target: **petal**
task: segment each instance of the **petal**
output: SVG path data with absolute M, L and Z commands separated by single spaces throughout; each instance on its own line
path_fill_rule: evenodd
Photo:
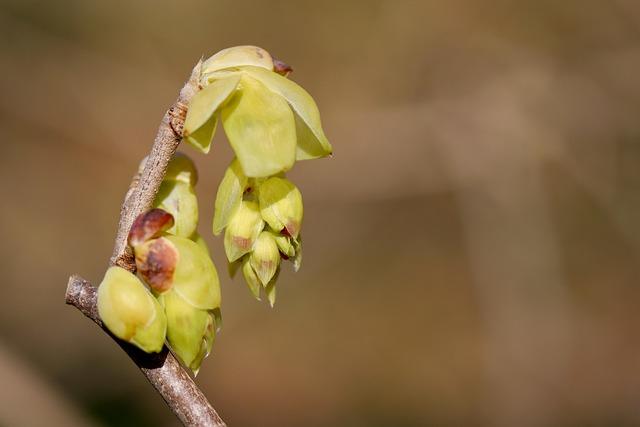
M 260 290 L 262 286 L 259 279 L 254 270 L 249 260 L 249 256 L 247 256 L 242 259 L 242 270 L 244 278 L 251 292 L 256 299 L 260 301 Z
M 248 179 L 244 174 L 238 160 L 235 158 L 227 169 L 219 186 L 215 202 L 213 225 L 213 234 L 218 235 L 227 226 L 232 216 L 238 208 L 242 200 L 243 193 L 247 185 Z
M 270 54 L 265 50 L 259 47 L 246 45 L 248 46 L 238 46 L 225 49 L 220 51 L 209 58 L 202 64 L 202 74 L 206 74 L 228 68 L 233 68 L 247 65 L 261 67 L 268 70 L 274 70 L 274 65 L 273 60 Z
M 295 119 L 290 107 L 282 97 L 268 89 L 258 81 L 248 76 L 243 76 L 237 93 L 221 111 L 221 116 L 226 134 L 246 176 L 251 177 L 266 177 L 290 169 L 295 162 L 296 150 L 296 142 Z
M 195 95 L 190 102 L 185 121 L 183 136 L 191 145 L 199 151 L 205 153 L 209 152 L 212 137 L 215 132 L 217 121 L 215 115 L 216 111 L 226 102 L 237 87 L 241 77 L 234 75 L 228 76 L 230 77 L 215 81 L 204 88 Z
M 308 92 L 294 82 L 274 72 L 268 71 L 262 68 L 248 66 L 243 68 L 244 72 L 259 80 L 269 89 L 285 98 L 295 113 L 296 117 L 296 129 L 298 141 L 297 154 L 297 160 L 303 160 L 327 156 L 332 153 L 332 148 L 322 129 L 319 111 L 315 102 Z

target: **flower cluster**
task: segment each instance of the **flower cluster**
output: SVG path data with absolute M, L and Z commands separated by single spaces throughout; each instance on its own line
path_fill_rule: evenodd
M 203 359 L 210 353 L 215 337 L 216 329 L 220 327 L 220 309 L 221 296 L 218 275 L 204 243 L 195 231 L 198 222 L 197 207 L 193 186 L 197 180 L 194 164 L 185 156 L 177 154 L 171 162 L 155 204 L 162 208 L 155 208 L 139 216 L 134 223 L 129 234 L 129 243 L 134 251 L 138 277 L 119 267 L 110 268 L 99 288 L 98 301 L 99 313 L 104 323 L 116 336 L 133 344 L 148 352 L 158 352 L 166 339 L 168 345 L 185 366 L 197 373 Z M 151 293 L 142 283 L 147 283 Z
M 224 230 L 224 247 L 232 272 L 241 267 L 244 278 L 254 296 L 260 300 L 260 289 L 264 288 L 270 304 L 274 306 L 276 295 L 275 283 L 280 269 L 280 259 L 292 260 L 296 272 L 299 267 L 302 259 L 300 232 L 303 214 L 302 197 L 299 190 L 286 178 L 279 176 L 264 178 L 248 178 L 243 172 L 238 160 L 234 159 L 226 171 L 217 193 L 213 226 L 213 234 L 219 234 Z
M 272 307 L 276 297 L 276 282 L 283 260 L 291 261 L 296 272 L 300 266 L 302 253 L 300 232 L 303 218 L 302 193 L 284 176 L 297 160 L 315 159 L 331 155 L 332 149 L 322 129 L 318 109 L 311 95 L 287 77 L 291 68 L 256 46 L 241 46 L 223 50 L 201 64 L 200 88 L 190 102 L 185 120 L 183 135 L 185 141 L 202 153 L 208 153 L 217 126 L 220 121 L 235 155 L 219 186 L 215 202 L 213 232 L 216 236 L 224 231 L 224 246 L 232 274 L 240 268 L 252 293 L 258 300 L 263 289 Z M 219 278 L 205 243 L 197 232 L 198 204 L 194 188 L 198 179 L 196 168 L 188 157 L 177 153 L 170 163 L 153 208 L 136 219 L 130 231 L 128 242 L 134 252 L 137 272 L 133 274 L 120 267 L 110 267 L 98 289 L 98 310 L 103 323 L 116 336 L 148 352 L 160 352 L 165 341 L 184 365 L 197 373 L 203 360 L 209 353 L 221 323 Z

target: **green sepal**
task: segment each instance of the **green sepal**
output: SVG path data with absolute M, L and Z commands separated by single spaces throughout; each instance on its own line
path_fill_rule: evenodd
M 246 176 L 251 177 L 267 177 L 290 169 L 294 164 L 296 157 L 296 133 L 294 116 L 287 102 L 279 95 L 268 89 L 257 80 L 244 74 L 236 94 L 221 111 L 221 117 L 226 135 Z
M 234 159 L 226 170 L 223 178 L 218 188 L 215 204 L 213 223 L 213 231 L 214 235 L 218 235 L 228 224 L 231 218 L 240 205 L 244 191 L 247 185 L 248 179 L 245 175 L 237 159 Z
M 249 201 L 242 201 L 232 217 L 225 231 L 224 242 L 225 252 L 229 262 L 235 261 L 247 253 L 251 251 L 258 236 L 264 227 L 264 222 L 261 216 L 259 206 L 257 203 Z
M 314 159 L 332 154 L 332 148 L 323 131 L 318 107 L 309 93 L 299 85 L 283 76 L 258 67 L 247 66 L 243 67 L 242 71 L 252 76 L 260 81 L 270 90 L 282 96 L 288 103 L 296 114 L 297 151 L 296 156 L 297 160 Z
M 215 319 L 210 311 L 196 308 L 174 290 L 162 294 L 159 298 L 167 317 L 167 340 L 172 350 L 182 363 L 197 375 L 202 361 L 210 352 L 215 338 Z
M 286 232 L 292 237 L 297 237 L 300 231 L 303 215 L 302 195 L 295 185 L 286 179 L 277 177 L 272 177 L 260 183 L 258 191 L 261 216 L 269 225 L 274 230 L 281 232 L 286 229 Z
M 196 195 L 193 187 L 189 184 L 181 180 L 168 180 L 164 179 L 161 184 L 153 207 L 160 208 L 172 215 L 174 219 L 174 223 L 172 227 L 167 230 L 168 233 L 187 238 L 191 237 L 195 233 L 198 222 L 198 204 Z
M 223 104 L 229 99 L 231 95 L 236 89 L 240 81 L 239 75 L 230 75 L 227 77 L 213 82 L 194 95 L 190 102 L 184 124 L 184 128 L 183 135 L 187 142 L 197 150 L 203 153 L 209 153 L 211 142 L 216 129 L 217 119 L 216 113 Z
M 97 299 L 98 313 L 104 325 L 117 337 L 134 345 L 148 353 L 161 351 L 165 338 L 167 326 L 167 321 L 163 310 L 157 301 L 139 279 L 135 275 L 120 267 L 115 266 L 108 269 L 98 289 Z
M 189 239 L 176 236 L 168 235 L 164 237 L 174 244 L 179 254 L 179 258 L 175 270 L 173 278 L 173 291 L 181 295 L 184 299 L 195 307 L 202 309 L 209 310 L 220 307 L 221 297 L 219 278 L 215 267 L 211 259 L 203 248 L 196 243 Z

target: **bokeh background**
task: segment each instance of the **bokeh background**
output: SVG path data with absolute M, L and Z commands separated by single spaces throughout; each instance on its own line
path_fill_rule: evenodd
M 290 177 L 301 189 L 305 200 L 305 258 L 301 272 L 282 271 L 276 309 L 253 300 L 242 280 L 227 277 L 221 240 L 210 235 L 213 197 L 232 152 L 220 131 L 208 157 L 192 153 L 200 169 L 201 233 L 206 236 L 222 278 L 224 330 L 196 380 L 230 426 L 640 426 L 640 3 L 632 0 L 485 0 L 356 0 L 295 1 L 207 0 L 172 1 L 2 0 L 0 4 L 0 198 L 0 270 L 0 426 L 175 426 L 177 421 L 123 352 L 105 334 L 62 300 L 69 274 L 78 273 L 98 284 L 110 257 L 122 198 L 138 162 L 148 151 L 160 119 L 198 59 L 231 45 L 258 44 L 295 67 L 292 78 L 309 90 L 319 104 L 325 130 L 335 148 L 334 158 L 297 164 Z

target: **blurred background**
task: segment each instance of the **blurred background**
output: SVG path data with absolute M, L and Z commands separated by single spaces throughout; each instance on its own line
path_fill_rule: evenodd
M 222 279 L 225 326 L 197 381 L 229 426 L 640 426 L 640 418 L 640 46 L 640 3 L 632 0 L 594 0 L 306 1 L 206 0 L 174 1 L 0 0 L 0 145 L 1 201 L 0 426 L 175 426 L 178 422 L 122 350 L 75 309 L 63 303 L 68 275 L 77 273 L 99 284 L 111 253 L 122 198 L 140 159 L 148 152 L 160 120 L 197 60 L 228 46 L 258 44 L 294 67 L 292 77 L 316 97 L 335 157 L 296 165 L 289 177 L 301 188 L 305 202 L 305 260 L 299 273 L 284 268 L 275 309 L 254 300 L 241 279 L 231 280 L 226 272 L 221 240 L 210 235 L 214 193 L 232 154 L 221 131 L 206 157 L 184 148 L 200 167 L 201 232 L 207 239 Z

